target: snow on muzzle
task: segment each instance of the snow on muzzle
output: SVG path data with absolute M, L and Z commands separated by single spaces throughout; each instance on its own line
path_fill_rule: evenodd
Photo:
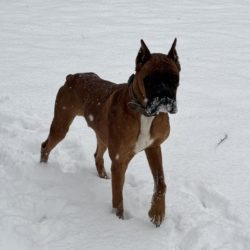
M 177 104 L 176 100 L 168 97 L 165 97 L 161 98 L 157 97 L 150 101 L 149 101 L 145 109 L 145 111 L 148 115 L 149 116 L 153 116 L 158 114 L 161 112 L 173 114 L 177 113 L 178 109 L 177 108 Z

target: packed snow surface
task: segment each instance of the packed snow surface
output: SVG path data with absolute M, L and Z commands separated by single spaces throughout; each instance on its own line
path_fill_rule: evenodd
M 160 249 L 197 250 L 224 249 L 229 250 L 250 249 L 250 63 L 250 2 L 246 0 L 170 1 L 161 0 L 157 1 L 119 0 L 102 1 L 36 0 L 11 1 L 1 0 L 0 5 L 0 200 L 0 250 L 65 250 L 100 249 Z M 127 172 L 124 190 L 125 220 L 120 220 L 111 212 L 111 181 L 97 178 L 93 156 L 96 145 L 95 136 L 81 117 L 75 120 L 66 138 L 52 153 L 48 165 L 39 163 L 40 143 L 46 139 L 53 114 L 54 101 L 58 89 L 64 82 L 67 74 L 78 72 L 95 72 L 103 78 L 117 82 L 126 82 L 134 70 L 134 62 L 142 37 L 152 52 L 167 53 L 175 37 L 178 39 L 177 48 L 182 68 L 180 85 L 177 97 L 179 113 L 170 116 L 171 126 L 171 137 L 162 145 L 163 159 L 167 185 L 167 217 L 160 228 L 155 228 L 147 216 L 153 191 L 153 180 L 144 153 L 139 153 L 132 161 Z M 110 159 L 105 155 L 106 168 L 110 176 Z

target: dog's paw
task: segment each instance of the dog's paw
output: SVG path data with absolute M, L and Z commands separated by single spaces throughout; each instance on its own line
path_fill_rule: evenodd
M 49 154 L 46 150 L 47 140 L 41 144 L 40 159 L 40 163 L 46 163 L 48 162 Z
M 152 211 L 152 210 L 151 208 L 149 212 L 149 216 L 150 218 L 152 223 L 157 227 L 159 227 L 162 223 L 164 219 L 165 215 L 166 214 L 162 212 L 158 212 Z
M 43 153 L 42 151 L 40 158 L 40 163 L 47 163 L 48 161 L 48 153 Z
M 152 223 L 157 227 L 159 227 L 162 223 L 164 219 L 165 215 L 165 201 L 164 199 L 160 199 L 160 200 L 153 201 L 152 204 L 151 208 L 148 213 L 148 214 L 150 218 Z
M 124 219 L 124 213 L 123 209 L 113 208 L 112 212 L 113 210 L 113 214 L 114 212 L 119 219 Z
M 109 179 L 109 178 L 105 170 L 100 173 L 98 173 L 99 177 L 103 179 Z

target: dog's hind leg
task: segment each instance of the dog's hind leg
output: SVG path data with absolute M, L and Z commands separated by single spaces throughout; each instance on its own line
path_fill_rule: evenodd
M 48 160 L 49 155 L 52 150 L 59 142 L 63 140 L 66 135 L 71 124 L 75 116 L 71 116 L 73 115 L 68 113 L 69 114 L 64 113 L 62 116 L 58 114 L 54 116 L 50 129 L 49 135 L 46 141 L 42 143 L 41 148 L 41 155 L 40 162 L 45 162 L 45 164 Z
M 71 93 L 67 90 L 67 86 L 64 85 L 59 91 L 56 100 L 54 112 L 54 116 L 50 129 L 49 135 L 46 141 L 43 142 L 41 146 L 41 155 L 40 162 L 44 162 L 46 163 L 48 161 L 49 155 L 52 150 L 59 142 L 63 140 L 67 133 L 72 122 L 77 114 L 73 107 L 74 102 L 72 102 L 72 97 Z
M 107 150 L 107 146 L 102 142 L 98 136 L 96 136 L 97 138 L 97 148 L 95 154 L 94 153 L 96 167 L 98 174 L 100 178 L 104 178 L 107 179 L 108 177 L 106 171 L 105 172 L 104 161 L 103 156 L 106 150 Z

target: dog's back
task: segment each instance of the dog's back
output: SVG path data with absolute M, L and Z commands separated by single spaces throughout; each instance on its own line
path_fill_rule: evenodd
M 116 84 L 109 81 L 104 80 L 94 73 L 79 73 L 75 74 L 66 76 L 66 81 L 59 91 L 58 96 L 60 99 L 60 91 L 64 91 L 68 93 L 76 100 L 74 108 L 75 108 L 78 115 L 82 115 L 86 116 L 85 110 L 87 107 L 91 107 L 93 113 L 95 109 L 99 111 L 104 105 L 112 96 L 118 89 L 124 88 L 126 84 Z M 72 102 L 69 103 L 72 105 Z

